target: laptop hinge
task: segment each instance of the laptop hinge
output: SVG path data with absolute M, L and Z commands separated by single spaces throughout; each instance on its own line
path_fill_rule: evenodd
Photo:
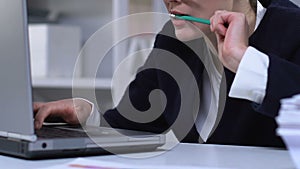
M 16 139 L 29 141 L 33 142 L 37 140 L 37 136 L 35 135 L 24 135 L 16 133 L 12 133 L 8 132 L 0 131 L 0 136 L 10 138 Z

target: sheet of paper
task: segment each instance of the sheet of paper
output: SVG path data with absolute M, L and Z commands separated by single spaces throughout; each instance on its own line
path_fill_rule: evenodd
M 300 94 L 294 96 L 290 98 L 286 98 L 281 100 L 281 105 L 279 113 L 279 116 L 275 117 L 278 124 L 277 132 L 279 136 L 281 136 L 285 143 L 289 151 L 292 158 L 298 169 L 300 169 L 300 145 L 299 141 L 300 137 Z
M 45 168 L 39 168 L 42 169 L 188 169 L 226 169 L 224 168 L 216 168 L 206 167 L 194 166 L 190 166 L 184 165 L 186 166 L 180 166 L 152 165 L 144 165 L 128 164 L 113 162 L 109 162 L 98 160 L 89 160 L 81 158 L 77 158 L 77 159 L 69 163 L 54 166 Z

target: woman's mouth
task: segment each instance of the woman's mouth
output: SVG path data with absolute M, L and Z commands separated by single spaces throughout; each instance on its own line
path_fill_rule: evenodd
M 187 21 L 180 19 L 176 19 L 176 16 L 188 16 L 190 15 L 177 11 L 171 11 L 170 14 L 170 16 L 174 16 L 172 17 L 171 18 L 172 22 L 175 27 L 183 27 L 186 23 Z

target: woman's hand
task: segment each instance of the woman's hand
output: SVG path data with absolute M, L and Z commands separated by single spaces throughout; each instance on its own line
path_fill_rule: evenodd
M 34 110 L 35 118 L 34 125 L 36 129 L 41 129 L 42 125 L 46 118 L 50 117 L 57 117 L 61 118 L 66 122 L 70 124 L 74 124 L 85 123 L 90 114 L 92 109 L 91 105 L 87 102 L 81 99 L 65 99 L 67 100 L 62 100 L 51 102 L 44 103 L 38 102 L 34 103 L 33 108 L 34 106 Z
M 211 31 L 215 33 L 217 37 L 218 48 L 219 54 L 219 58 L 225 67 L 232 71 L 236 73 L 241 60 L 248 46 L 249 30 L 249 25 L 247 21 L 246 16 L 242 13 L 231 12 L 225 11 L 216 11 L 214 16 L 210 19 L 211 21 Z

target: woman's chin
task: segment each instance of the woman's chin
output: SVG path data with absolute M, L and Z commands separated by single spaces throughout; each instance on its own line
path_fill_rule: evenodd
M 187 30 L 179 29 L 175 29 L 175 34 L 178 40 L 182 41 L 184 42 L 193 40 L 203 37 L 203 35 L 198 29 L 197 31 L 193 30 Z

